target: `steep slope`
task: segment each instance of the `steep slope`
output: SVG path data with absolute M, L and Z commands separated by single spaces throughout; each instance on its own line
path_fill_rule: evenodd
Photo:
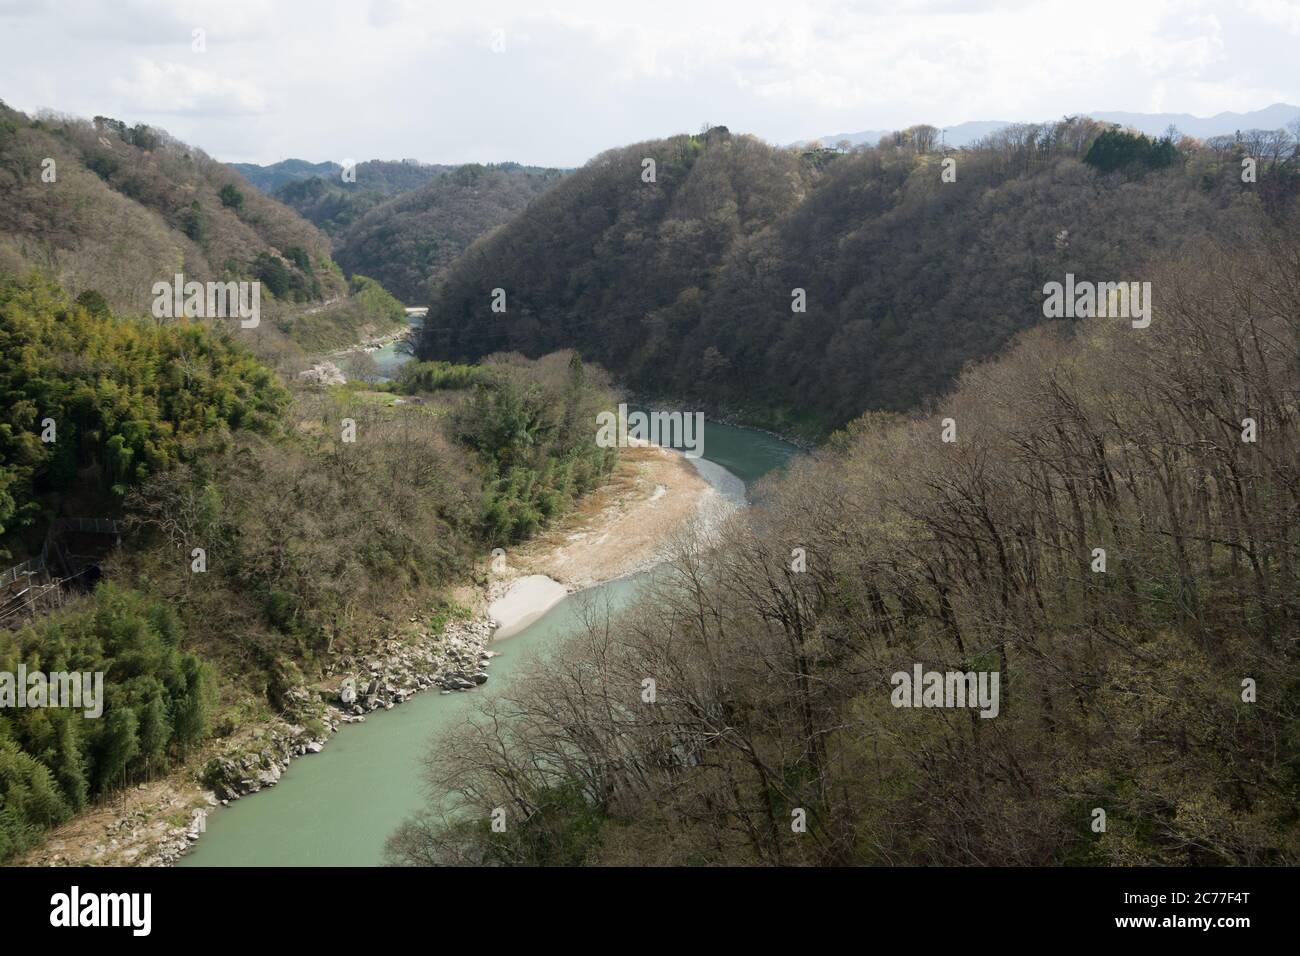
M 266 287 L 262 301 L 313 301 L 341 296 L 345 285 L 330 259 L 327 238 L 291 211 L 252 188 L 221 163 L 155 129 L 98 117 L 92 122 L 53 114 L 34 119 L 0 105 L 0 273 L 20 274 L 36 266 L 55 276 L 73 295 L 92 288 L 120 311 L 147 311 L 153 299 L 151 287 L 178 272 L 193 280 L 261 279 Z
M 336 236 L 370 210 L 391 198 L 418 188 L 446 173 L 454 167 L 398 161 L 369 161 L 356 164 L 354 179 L 343 180 L 341 167 L 335 166 L 323 174 L 297 178 L 277 186 L 272 192 L 276 199 L 293 209 L 331 236 Z
M 1300 859 L 1296 809 L 1300 612 L 1300 284 L 1300 235 L 1294 223 L 1180 253 L 1150 273 L 1164 294 L 1145 330 L 1100 318 L 1030 330 L 1000 359 L 969 369 L 931 414 L 866 414 L 815 456 L 799 461 L 711 543 L 682 542 L 673 571 L 612 622 L 600 616 L 551 653 L 565 665 L 537 672 L 485 701 L 480 714 L 435 739 L 425 765 L 432 802 L 389 840 L 392 861 L 409 865 L 851 865 L 1294 866 Z M 650 707 L 627 703 L 642 674 L 654 674 L 658 697 Z M 479 823 L 505 804 L 519 821 L 500 834 Z M 1243 417 L 1258 422 L 1257 440 L 1243 440 Z
M 516 220 L 472 246 L 450 272 L 433 301 L 421 348 L 426 357 L 491 353 L 499 349 L 534 353 L 550 342 L 569 341 L 583 350 L 584 355 L 635 381 L 647 361 L 676 351 L 663 341 L 677 312 L 697 310 L 702 290 L 712 282 L 733 246 L 797 207 L 813 180 L 814 170 L 795 153 L 776 150 L 750 137 L 733 137 L 717 127 L 704 136 L 679 136 L 603 153 L 529 205 Z M 505 314 L 492 311 L 493 289 L 505 290 Z M 654 160 L 654 182 L 643 180 L 647 160 Z
M 970 149 L 940 154 L 926 138 L 899 136 L 887 145 L 847 155 L 781 150 L 719 131 L 643 144 L 604 154 L 529 207 L 517 220 L 473 246 L 451 271 L 433 302 L 420 352 L 424 358 L 466 358 L 505 348 L 531 354 L 573 346 L 641 391 L 734 410 L 755 422 L 818 435 L 869 408 L 906 408 L 948 386 L 966 362 L 991 356 L 1018 331 L 1043 320 L 1043 284 L 1071 273 L 1092 281 L 1141 281 L 1151 256 L 1237 224 L 1265 199 L 1275 209 L 1294 202 L 1295 150 L 1263 165 L 1258 183 L 1241 183 L 1238 145 L 1165 144 L 1158 149 L 1142 138 L 1118 134 L 1115 172 L 1102 172 L 1091 147 L 1106 128 L 1086 119 L 1039 127 L 1014 127 Z M 642 158 L 658 158 L 657 183 L 642 182 Z M 492 311 L 493 289 L 504 290 L 506 312 Z M 956 181 L 943 181 L 944 158 L 955 161 Z M 807 308 L 795 311 L 796 290 L 803 290 Z
M 0 278 L 42 270 L 72 295 L 123 313 L 150 312 L 155 282 L 171 283 L 178 272 L 188 281 L 259 281 L 260 317 L 257 327 L 239 329 L 242 339 L 265 362 L 277 367 L 303 366 L 306 353 L 343 347 L 363 338 L 407 327 L 401 305 L 377 284 L 358 274 L 348 282 L 330 256 L 328 237 L 290 209 L 253 188 L 228 167 L 148 126 L 130 127 L 104 116 L 91 122 L 55 115 L 34 119 L 0 107 Z
M 342 231 L 335 237 L 334 254 L 340 266 L 348 273 L 360 273 L 376 279 L 401 300 L 413 303 L 426 302 L 429 283 L 439 281 L 464 249 L 483 234 L 511 219 L 562 176 L 561 171 L 520 167 L 515 164 L 486 167 L 472 163 L 438 177 L 418 189 L 400 194 L 377 206 Z

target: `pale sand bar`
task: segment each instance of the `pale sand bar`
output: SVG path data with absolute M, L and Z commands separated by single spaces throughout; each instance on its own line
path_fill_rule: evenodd
M 505 594 L 489 605 L 488 613 L 497 628 L 493 635 L 494 639 L 507 638 L 521 631 L 544 614 L 569 593 L 565 586 L 545 575 L 535 574 L 519 578 L 512 582 Z
M 691 526 L 707 525 L 733 508 L 681 454 L 646 444 L 622 450 L 615 474 L 601 487 L 582 500 L 576 510 L 533 539 L 507 551 L 504 565 L 494 570 L 488 593 L 488 615 L 500 624 L 493 639 L 508 638 L 542 616 L 566 594 L 648 569 L 663 559 L 674 534 Z

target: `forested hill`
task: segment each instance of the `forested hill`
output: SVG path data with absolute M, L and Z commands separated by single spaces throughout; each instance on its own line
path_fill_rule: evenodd
M 362 274 L 377 279 L 389 292 L 409 303 L 424 304 L 429 282 L 440 280 L 460 253 L 483 234 L 515 217 L 532 199 L 560 179 L 565 171 L 511 163 L 450 166 L 406 161 L 368 161 L 357 164 L 347 180 L 338 164 L 288 160 L 269 166 L 229 164 L 253 183 L 331 236 L 336 260 L 350 274 Z
M 261 755 L 271 729 L 285 723 L 317 738 L 325 737 L 326 705 L 312 689 L 344 659 L 372 659 L 401 635 L 413 638 L 469 612 L 451 601 L 480 554 L 524 540 L 606 478 L 618 459 L 585 424 L 614 400 L 600 371 L 565 353 L 534 362 L 513 355 L 475 367 L 411 366 L 387 393 L 356 383 L 325 389 L 292 386 L 255 356 L 238 326 L 115 314 L 91 295 L 74 300 L 46 276 L 0 277 L 0 572 L 15 568 L 0 598 L 0 671 L 83 670 L 105 678 L 100 714 L 64 707 L 0 707 L 0 863 L 41 841 L 46 832 L 115 792 L 196 759 L 204 747 Z M 121 544 L 98 566 L 105 579 L 84 597 L 80 585 L 98 574 L 50 540 L 61 518 L 118 520 Z M 337 427 L 349 422 L 361 437 L 355 447 Z M 376 290 L 362 287 L 350 299 L 369 300 Z M 418 397 L 398 405 L 394 390 Z
M 435 178 L 417 189 L 399 194 L 371 209 L 335 236 L 334 255 L 346 272 L 363 274 L 379 280 L 389 292 L 410 303 L 427 302 L 427 284 L 442 278 L 462 251 L 483 234 L 511 219 L 563 175 L 562 171 L 507 164 L 492 166 L 468 164 Z
M 342 169 L 339 164 L 331 161 L 315 163 L 306 160 L 290 158 L 273 164 L 263 165 L 248 163 L 228 163 L 229 167 L 236 171 L 253 185 L 267 194 L 271 194 L 290 183 L 318 177 L 330 177 L 339 175 Z
M 949 386 L 966 363 L 997 353 L 1016 333 L 1042 320 L 1043 285 L 1071 273 L 1093 281 L 1142 281 L 1147 265 L 1184 243 L 1249 222 L 1263 206 L 1276 213 L 1293 201 L 1297 175 L 1294 143 L 1261 156 L 1257 183 L 1242 183 L 1240 159 L 1255 145 L 1248 140 L 1155 142 L 1083 118 L 1051 125 L 1012 127 L 968 149 L 940 153 L 927 127 L 904 131 L 878 147 L 847 154 L 779 149 L 716 127 L 705 134 L 647 142 L 602 154 L 534 203 L 512 223 L 477 243 L 438 285 L 420 351 L 424 358 L 467 358 L 507 349 L 534 355 L 572 345 L 641 391 L 728 408 L 755 422 L 818 435 L 869 408 L 905 409 Z M 943 159 L 955 160 L 955 181 L 943 181 Z M 797 289 L 805 290 L 806 312 L 793 311 Z M 505 312 L 492 309 L 496 288 L 504 291 Z M 647 182 L 645 159 L 655 159 L 654 182 Z
M 343 178 L 343 168 L 334 163 L 318 164 L 326 168 L 312 175 L 289 178 L 269 173 L 277 167 L 259 167 L 265 172 L 253 174 L 250 180 L 334 238 L 368 212 L 388 200 L 423 186 L 457 168 L 451 166 L 410 162 L 373 160 L 359 163 L 350 171 L 348 180 Z
M 965 371 L 931 413 L 868 413 L 766 487 L 760 501 L 701 544 L 681 541 L 662 585 L 647 590 L 619 617 L 594 616 L 551 655 L 561 666 L 518 679 L 434 744 L 425 763 L 432 802 L 389 840 L 391 859 L 409 865 L 1293 866 L 1300 861 L 1297 660 L 1300 614 L 1300 283 L 1300 234 L 1293 223 L 1181 254 L 1151 272 L 1160 296 L 1149 328 L 1098 318 L 1029 330 L 1000 358 Z M 898 692 L 920 668 L 995 681 L 979 715 L 965 691 L 932 700 Z M 481 823 L 505 805 L 517 820 L 500 833 Z M 646 674 L 654 674 L 657 698 L 645 705 L 632 696 Z
M 346 291 L 343 278 L 331 260 L 328 239 L 310 223 L 252 187 L 231 169 L 157 129 L 96 116 L 93 121 L 48 113 L 34 118 L 0 105 L 0 274 L 19 275 L 37 267 L 55 277 L 74 296 L 91 289 L 101 294 L 114 309 L 127 312 L 149 311 L 154 282 L 170 280 L 177 271 L 196 281 L 243 279 L 263 281 L 263 308 L 279 303 L 336 299 Z

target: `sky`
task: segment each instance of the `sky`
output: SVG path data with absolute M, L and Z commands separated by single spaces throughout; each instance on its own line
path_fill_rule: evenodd
M 980 120 L 1038 121 L 1100 110 L 1210 114 L 1258 109 L 1276 102 L 1300 103 L 1300 3 L 1289 0 L 1088 0 L 1036 2 L 749 0 L 630 0 L 423 2 L 419 0 L 121 0 L 0 0 L 0 99 L 27 113 L 45 109 L 87 117 L 99 114 L 158 127 L 224 161 L 269 163 L 290 157 L 335 161 L 412 158 L 442 163 L 511 161 L 573 167 L 612 147 L 718 124 L 780 144 L 842 132 Z

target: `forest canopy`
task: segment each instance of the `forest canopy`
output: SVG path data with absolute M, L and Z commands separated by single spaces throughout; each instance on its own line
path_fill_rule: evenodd
M 57 286 L 36 274 L 24 280 L 0 279 L 0 495 L 0 542 L 11 552 L 29 525 L 41 535 L 62 500 L 119 502 L 128 488 L 205 450 L 220 446 L 234 429 L 272 430 L 289 397 L 274 375 L 228 335 L 208 326 L 183 322 L 161 325 L 148 320 L 120 319 L 98 308 L 100 300 L 90 296 L 73 304 Z
M 389 839 L 389 858 L 402 865 L 1295 865 L 1300 859 L 1300 390 L 1299 230 L 1293 222 L 1176 253 L 1152 267 L 1152 281 L 1165 291 L 1146 330 L 1100 318 L 1027 330 L 1001 359 L 965 370 L 955 388 L 913 413 L 869 412 L 835 435 L 823 453 L 797 462 L 715 540 L 684 541 L 656 584 L 622 615 L 593 614 L 542 670 L 493 697 L 430 745 L 426 781 L 439 797 Z M 900 708 L 895 677 L 917 669 L 1001 676 L 996 720 L 970 710 Z
M 723 130 L 646 142 L 602 154 L 539 198 L 508 225 L 478 241 L 434 288 L 421 357 L 459 362 L 504 348 L 531 354 L 572 346 L 638 390 L 735 413 L 747 421 L 820 437 L 869 408 L 903 411 L 950 386 L 967 363 L 993 357 L 1019 332 L 1042 321 L 1042 286 L 1069 273 L 1091 281 L 1139 280 L 1158 258 L 1182 245 L 1247 227 L 1257 215 L 1286 216 L 1300 190 L 1300 165 L 1294 136 L 1250 134 L 1226 141 L 1154 140 L 1073 117 L 1055 124 L 1013 126 L 965 150 L 942 150 L 932 128 L 913 128 L 853 152 L 783 150 Z M 1241 159 L 1259 156 L 1258 181 L 1243 182 Z M 505 312 L 492 311 L 494 289 L 505 291 Z M 654 180 L 642 178 L 653 159 Z
M 0 105 L 0 274 L 25 275 L 33 266 L 47 272 L 75 296 L 90 288 L 100 293 L 115 310 L 148 312 L 152 284 L 179 272 L 200 281 L 254 278 L 279 283 L 272 296 L 298 300 L 329 298 L 342 293 L 342 279 L 332 265 L 327 237 L 292 211 L 249 186 L 236 172 L 160 130 L 99 116 L 92 121 L 48 112 L 33 118 Z

